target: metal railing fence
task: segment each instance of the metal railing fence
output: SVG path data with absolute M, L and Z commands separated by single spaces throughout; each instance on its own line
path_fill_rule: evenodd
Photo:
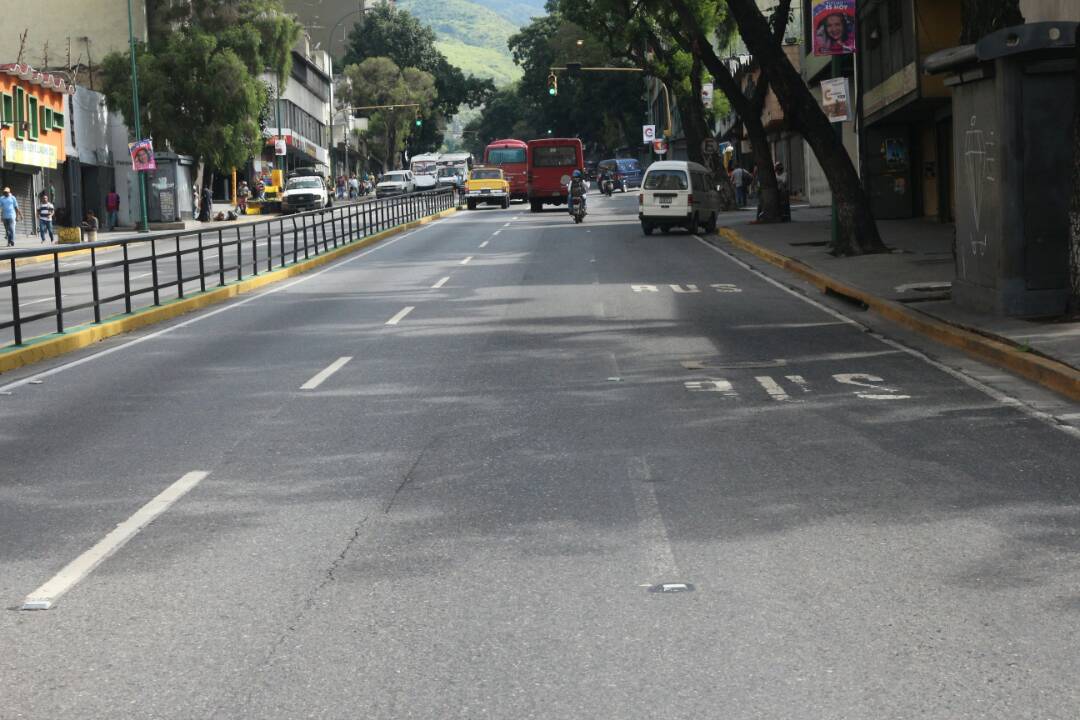
M 124 313 L 130 313 L 300 262 L 391 228 L 454 208 L 458 198 L 453 190 L 436 190 L 373 200 L 213 229 L 189 230 L 66 246 L 0 251 L 0 334 L 0 347 L 18 346 L 33 338 Z M 50 256 L 50 260 L 26 264 L 24 258 Z M 41 332 L 27 334 L 28 326 Z

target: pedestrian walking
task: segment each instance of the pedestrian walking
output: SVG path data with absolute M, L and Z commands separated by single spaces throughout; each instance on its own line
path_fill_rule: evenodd
M 732 171 L 732 182 L 734 186 L 736 195 L 736 204 L 738 208 L 743 208 L 747 205 L 748 199 L 748 190 L 753 181 L 752 175 L 742 167 L 736 164 Z
M 360 184 L 355 174 L 351 174 L 349 181 L 349 195 L 350 199 L 358 199 L 360 192 Z
M 781 222 L 790 222 L 791 218 L 790 195 L 790 191 L 788 183 L 788 177 L 784 165 L 780 162 L 776 162 L 774 168 L 777 180 L 781 210 Z
M 55 213 L 55 206 L 50 202 L 47 193 L 42 193 L 39 199 L 38 210 L 38 217 L 39 231 L 42 245 L 45 241 L 46 233 L 48 234 L 49 242 L 55 243 L 55 238 L 53 232 L 53 220 Z
M 208 186 L 203 189 L 201 198 L 200 211 L 198 219 L 204 222 L 208 222 L 211 220 L 213 199 L 212 192 Z
M 106 195 L 106 207 L 107 215 L 106 220 L 107 230 L 112 231 L 118 226 L 118 213 L 120 205 L 120 197 L 114 188 Z
M 3 223 L 8 246 L 14 246 L 15 230 L 15 224 L 21 217 L 21 211 L 18 205 L 18 201 L 12 193 L 10 187 L 4 187 L 0 199 L 0 217 Z
M 247 202 L 251 195 L 251 190 L 246 181 L 241 181 L 237 190 L 238 208 L 239 215 L 247 215 Z

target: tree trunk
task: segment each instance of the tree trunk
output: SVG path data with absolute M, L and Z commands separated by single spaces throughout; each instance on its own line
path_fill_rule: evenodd
M 691 88 L 688 94 L 676 97 L 682 119 L 683 129 L 687 145 L 687 156 L 690 161 L 705 165 L 705 159 L 702 149 L 703 140 L 711 135 L 708 128 L 703 105 L 701 101 L 701 75 L 702 69 L 700 60 L 695 56 L 692 65 L 690 83 Z
M 1070 294 L 1068 306 L 1068 314 L 1080 314 L 1080 24 L 1076 32 L 1076 61 L 1074 89 L 1073 142 L 1072 152 L 1073 166 L 1072 188 L 1069 217 L 1069 268 Z
M 762 106 L 750 101 L 739 87 L 726 64 L 719 58 L 685 3 L 679 0 L 674 0 L 671 4 L 679 16 L 685 34 L 674 34 L 680 45 L 695 58 L 700 59 L 743 122 L 751 143 L 757 171 L 756 175 L 759 186 L 759 222 L 779 222 L 781 218 L 780 198 L 770 145 L 761 118 Z
M 745 43 L 763 70 L 788 119 L 801 133 L 814 152 L 828 180 L 838 211 L 840 230 L 839 245 L 833 248 L 834 253 L 840 255 L 860 254 L 886 251 L 869 207 L 869 200 L 851 160 L 828 119 L 798 72 L 793 67 L 774 37 L 768 23 L 753 0 L 726 0 Z

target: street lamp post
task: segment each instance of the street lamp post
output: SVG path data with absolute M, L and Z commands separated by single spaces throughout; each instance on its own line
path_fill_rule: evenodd
M 131 61 L 131 75 L 132 97 L 134 116 L 134 131 L 136 140 L 141 140 L 140 107 L 138 96 L 138 84 L 136 54 L 136 50 L 133 27 L 133 17 L 132 0 L 127 1 L 129 32 L 129 41 Z M 143 171 L 135 170 L 139 187 L 141 216 L 140 232 L 148 232 L 147 198 Z

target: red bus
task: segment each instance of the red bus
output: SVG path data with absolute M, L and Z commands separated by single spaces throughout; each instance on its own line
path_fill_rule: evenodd
M 483 165 L 501 168 L 507 181 L 510 185 L 511 200 L 517 199 L 526 200 L 528 196 L 528 183 L 527 179 L 528 165 L 528 146 L 526 142 L 514 139 L 495 140 L 487 146 L 484 152 Z
M 574 170 L 584 170 L 583 149 L 581 141 L 575 138 L 546 138 L 528 141 L 528 197 L 532 212 L 540 212 L 544 204 L 565 204 L 567 199 L 567 186 Z

